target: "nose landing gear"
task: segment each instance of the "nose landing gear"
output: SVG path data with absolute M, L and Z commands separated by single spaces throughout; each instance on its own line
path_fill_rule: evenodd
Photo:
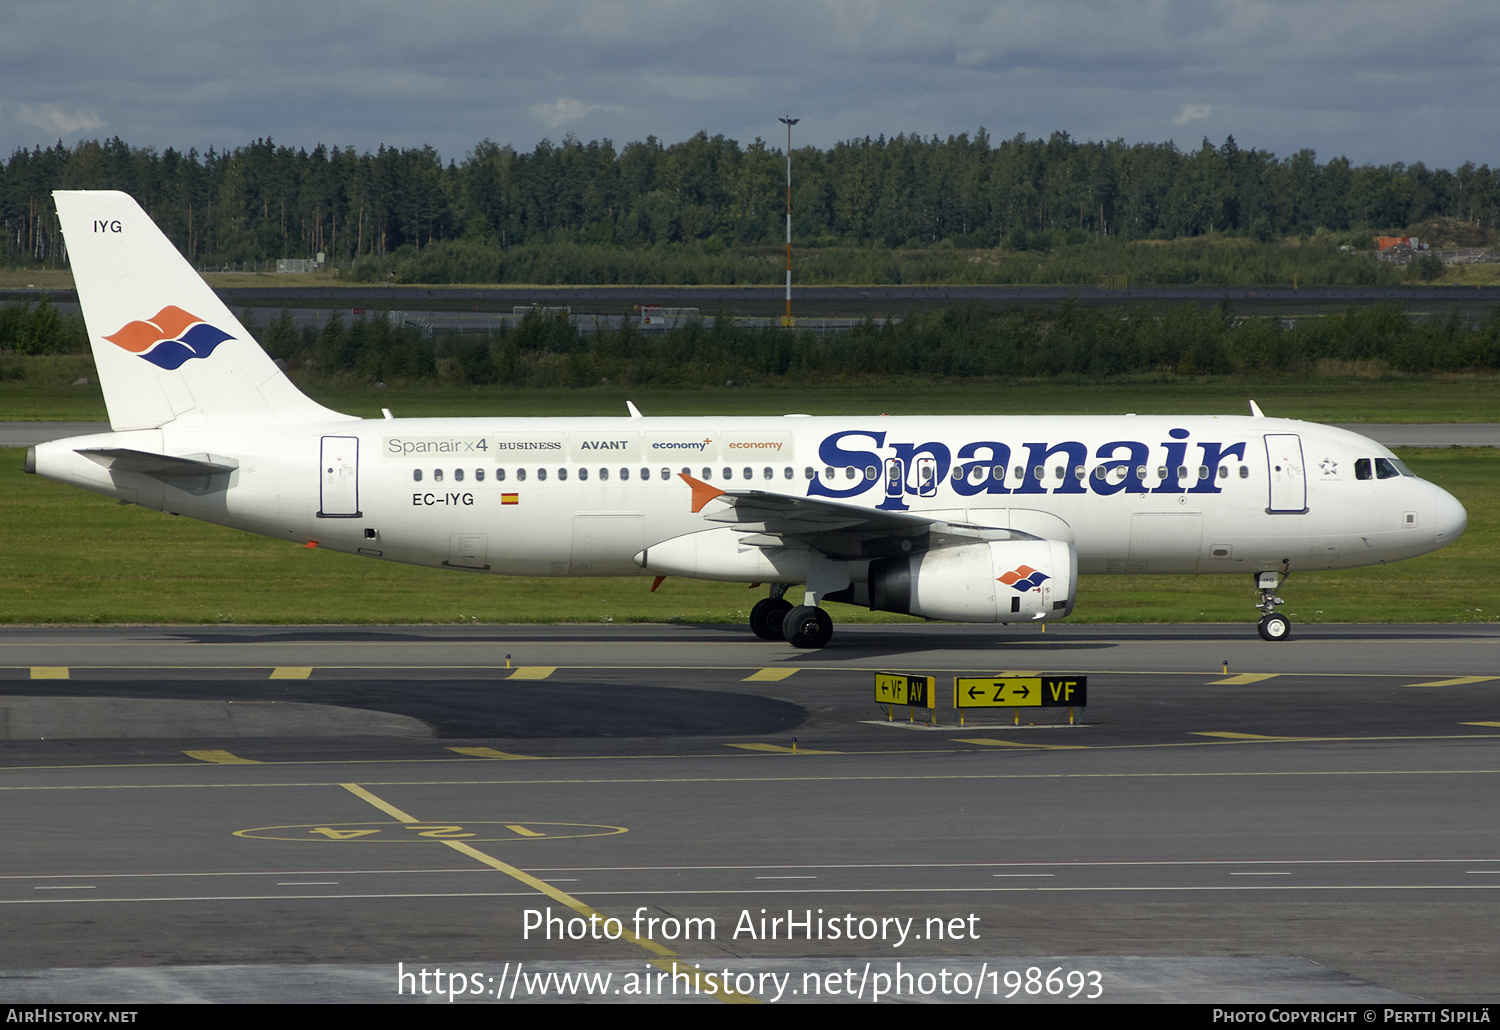
M 1276 612 L 1277 606 L 1284 604 L 1285 600 L 1276 594 L 1281 583 L 1285 581 L 1286 574 L 1274 572 L 1261 572 L 1254 575 L 1260 598 L 1256 606 L 1263 614 L 1258 626 L 1258 632 L 1263 639 L 1269 641 L 1279 641 L 1288 639 L 1290 635 L 1291 623 L 1286 617 Z

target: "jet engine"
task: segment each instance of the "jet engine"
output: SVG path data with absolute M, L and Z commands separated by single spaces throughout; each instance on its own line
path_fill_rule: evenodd
M 944 620 L 974 623 L 1006 623 L 1065 617 L 1072 612 L 1077 574 L 1077 556 L 1073 545 L 1051 539 L 991 541 L 939 548 L 911 556 L 872 560 L 868 570 L 869 608 L 874 609 Z

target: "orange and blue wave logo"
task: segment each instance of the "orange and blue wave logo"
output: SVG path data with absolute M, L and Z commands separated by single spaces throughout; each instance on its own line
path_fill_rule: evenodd
M 178 307 L 169 305 L 147 320 L 132 321 L 115 333 L 104 338 L 166 370 L 175 370 L 191 359 L 208 357 L 222 343 L 233 337 L 198 317 Z
M 997 579 L 1006 585 L 1023 592 L 1038 588 L 1051 577 L 1024 564 L 1016 569 L 1005 573 Z

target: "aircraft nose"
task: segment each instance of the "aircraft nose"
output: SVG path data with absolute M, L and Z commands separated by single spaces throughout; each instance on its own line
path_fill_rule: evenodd
M 1439 548 L 1446 546 L 1456 540 L 1464 531 L 1467 525 L 1467 512 L 1461 503 L 1444 489 L 1434 487 L 1436 495 L 1433 506 L 1433 518 L 1432 522 L 1435 532 L 1434 545 Z

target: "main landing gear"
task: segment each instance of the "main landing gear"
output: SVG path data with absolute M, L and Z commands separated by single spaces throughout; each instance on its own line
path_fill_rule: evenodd
M 749 618 L 750 627 L 756 636 L 765 640 L 784 640 L 796 648 L 817 649 L 827 645 L 832 635 L 832 620 L 822 608 L 807 605 L 793 606 L 784 599 L 787 584 L 772 584 L 770 596 L 753 605 Z
M 1276 607 L 1286 602 L 1275 593 L 1286 577 L 1284 573 L 1270 572 L 1255 573 L 1256 585 L 1260 598 L 1256 606 L 1263 614 L 1258 626 L 1258 632 L 1263 639 L 1269 641 L 1279 641 L 1289 639 L 1291 626 L 1289 619 L 1276 612 Z

